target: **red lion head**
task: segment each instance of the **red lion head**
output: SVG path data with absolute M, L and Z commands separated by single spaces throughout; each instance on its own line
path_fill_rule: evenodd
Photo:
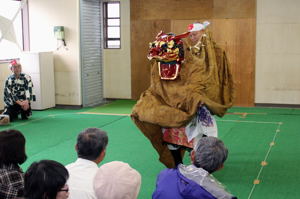
M 175 34 L 171 33 L 167 33 L 167 34 L 161 31 L 156 37 L 155 41 L 149 43 L 149 51 L 148 56 L 147 56 L 149 60 L 154 59 L 161 62 L 176 62 L 181 63 L 184 59 L 184 54 L 183 43 L 181 39 L 186 37 L 191 33 L 187 32 L 176 36 Z

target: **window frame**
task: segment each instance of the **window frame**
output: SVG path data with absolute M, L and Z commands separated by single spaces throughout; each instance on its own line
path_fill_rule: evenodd
M 23 35 L 22 33 L 23 39 L 23 50 L 26 51 L 30 51 L 30 42 L 29 25 L 29 16 L 28 1 L 26 1 L 26 2 L 22 10 L 21 9 L 22 21 L 22 31 Z M 22 0 L 18 0 L 20 1 Z
M 22 50 L 25 51 L 30 51 L 30 44 L 29 27 L 29 16 L 28 1 L 25 1 L 25 3 L 22 9 L 21 10 L 21 14 L 22 28 L 21 26 L 22 32 Z M 16 57 L 14 58 L 0 59 L 0 63 L 8 63 L 13 60 L 15 59 L 19 59 Z M 23 0 L 14 0 L 12 1 L 17 1 L 21 2 Z
M 104 49 L 121 49 L 121 2 L 119 1 L 107 1 L 103 2 L 103 27 L 104 45 Z M 119 4 L 119 17 L 108 17 L 108 5 L 111 4 Z M 117 38 L 109 38 L 108 35 L 108 27 L 119 27 L 120 32 L 120 36 Z M 108 42 L 109 41 L 120 41 L 120 43 L 119 47 L 115 48 L 116 47 L 109 47 Z M 119 19 L 119 25 L 108 25 L 108 20 L 111 19 Z

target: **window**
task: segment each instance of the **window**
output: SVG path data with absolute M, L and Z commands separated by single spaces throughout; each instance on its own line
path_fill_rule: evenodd
M 103 10 L 104 18 L 103 16 L 104 22 L 103 21 L 104 32 L 104 48 L 109 49 L 121 48 L 121 40 L 120 35 L 121 31 L 120 30 L 120 2 L 116 2 L 115 1 L 111 2 L 104 2 L 103 5 Z
M 28 25 L 28 18 L 27 1 L 15 0 L 1 0 L 0 3 L 0 60 L 7 60 L 19 57 L 21 52 L 24 50 L 29 50 Z

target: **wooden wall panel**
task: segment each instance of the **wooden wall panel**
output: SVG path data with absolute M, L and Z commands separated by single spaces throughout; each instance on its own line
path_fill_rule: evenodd
M 150 81 L 150 63 L 147 57 L 149 42 L 153 41 L 158 32 L 162 30 L 166 32 L 170 32 L 170 20 L 140 20 L 136 21 L 131 21 L 131 65 L 132 63 L 131 71 L 132 87 L 131 85 L 132 91 L 132 99 L 138 99 L 141 93 L 149 87 Z
M 146 20 L 175 19 L 195 19 L 201 16 L 204 18 L 211 18 L 213 13 L 212 14 L 213 8 L 213 0 L 131 0 L 131 14 L 132 20 L 143 20 L 148 19 Z
M 204 18 L 197 18 L 199 19 L 191 20 L 172 20 L 171 23 L 171 32 L 175 34 L 180 34 L 186 32 L 187 30 L 188 25 L 197 21 L 198 22 L 202 22 L 206 20 L 211 21 L 210 19 Z
M 254 96 L 255 65 L 255 57 L 256 25 L 256 20 L 252 18 L 247 19 L 245 18 L 243 19 L 216 19 L 212 20 L 212 30 L 214 38 L 219 45 L 226 50 L 231 66 L 233 72 L 235 83 L 236 91 L 235 106 L 254 106 Z
M 209 20 L 211 24 L 208 29 L 212 32 L 213 38 L 217 43 L 222 48 L 226 51 L 231 67 L 233 74 L 235 82 L 236 89 L 236 93 L 235 106 L 254 106 L 254 78 L 255 70 L 254 72 L 255 60 L 255 19 L 213 19 Z M 192 23 L 192 20 L 172 20 L 171 25 L 171 29 L 175 34 L 179 34 L 185 31 L 187 24 Z M 203 21 L 205 19 L 199 19 L 199 21 Z
M 158 26 L 162 25 L 161 29 L 167 32 L 169 31 L 178 34 L 187 31 L 187 25 L 195 21 L 202 21 L 207 20 L 211 22 L 210 29 L 216 42 L 226 50 L 232 68 L 236 86 L 236 98 L 234 106 L 254 106 L 254 100 L 255 49 L 256 37 L 256 0 L 206 0 L 170 0 L 162 1 L 154 0 L 150 1 L 142 0 L 131 0 L 131 27 L 132 37 L 131 42 L 132 72 L 132 99 L 138 99 L 141 92 L 145 90 L 150 85 L 149 76 L 149 68 L 140 67 L 149 63 L 146 58 L 148 43 L 153 40 L 159 30 Z M 137 46 L 136 41 L 139 43 Z
M 214 0 L 213 3 L 213 9 L 214 7 L 213 13 L 213 17 L 216 18 L 224 18 L 228 19 L 237 18 L 255 18 L 256 14 L 256 0 Z

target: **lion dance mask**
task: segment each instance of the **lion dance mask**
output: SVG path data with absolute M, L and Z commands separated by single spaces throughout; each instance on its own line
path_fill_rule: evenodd
M 175 34 L 171 33 L 167 33 L 167 34 L 161 31 L 156 37 L 156 40 L 150 43 L 149 44 L 149 51 L 148 56 L 147 56 L 149 60 L 155 59 L 158 63 L 159 74 L 162 80 L 175 80 L 178 76 L 180 71 L 181 65 L 184 60 L 184 53 L 183 42 L 181 39 L 186 37 L 191 33 L 187 32 L 176 36 Z

